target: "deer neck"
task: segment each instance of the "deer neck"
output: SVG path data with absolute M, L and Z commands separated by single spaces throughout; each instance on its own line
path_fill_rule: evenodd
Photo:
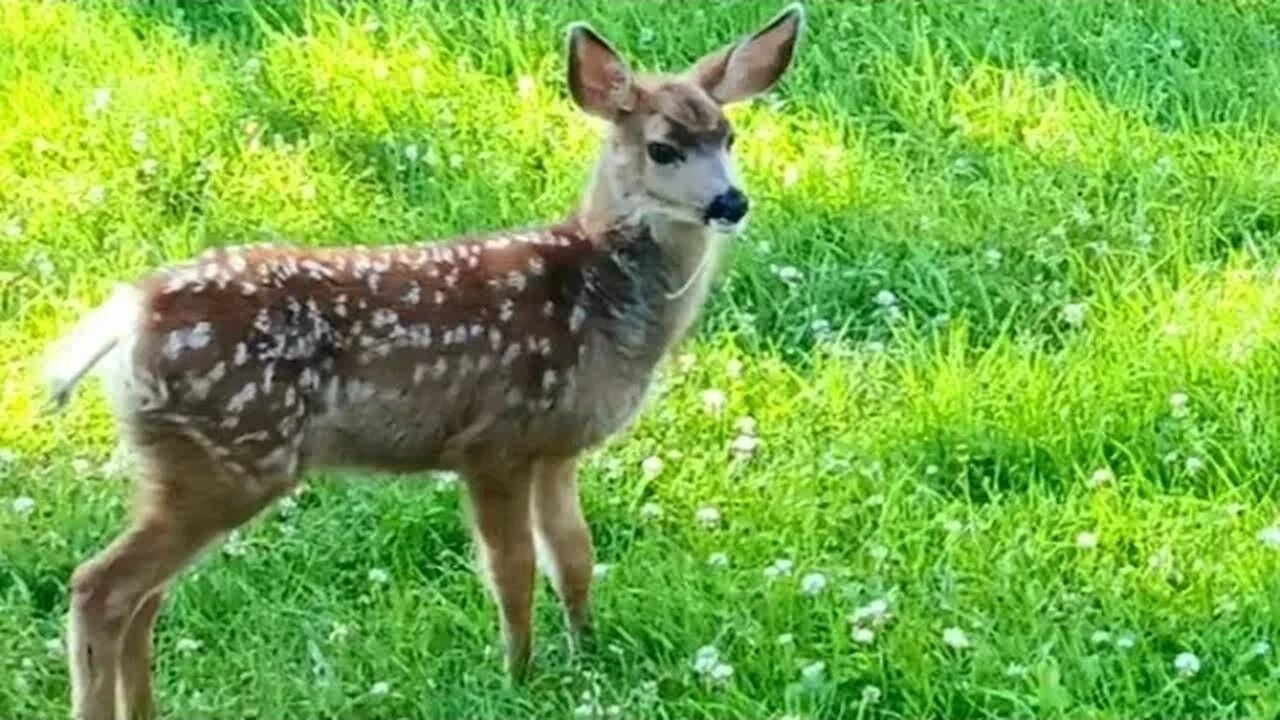
M 586 235 L 600 243 L 612 230 L 630 228 L 640 230 L 646 229 L 661 252 L 666 276 L 663 283 L 669 290 L 660 298 L 654 298 L 655 304 L 662 307 L 668 347 L 682 339 L 699 315 L 718 269 L 724 246 L 724 236 L 710 232 L 703 223 L 690 222 L 651 212 L 646 212 L 642 205 L 615 186 L 607 164 L 617 161 L 612 153 L 605 151 L 597 165 L 578 212 L 578 218 Z

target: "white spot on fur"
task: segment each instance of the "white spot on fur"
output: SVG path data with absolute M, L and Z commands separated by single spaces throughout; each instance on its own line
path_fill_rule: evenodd
M 421 299 L 421 290 L 417 283 L 413 283 L 408 291 L 401 298 L 402 302 L 412 305 L 418 305 Z
M 570 313 L 569 322 L 570 332 L 577 333 L 582 326 L 586 318 L 587 314 L 584 308 L 579 305 L 575 305 Z
M 507 285 L 519 293 L 524 290 L 526 286 L 526 280 L 525 275 L 517 271 L 510 271 L 507 276 Z
M 513 317 L 514 311 L 514 304 L 512 300 L 508 299 L 504 299 L 499 306 L 499 320 L 504 323 L 509 321 Z
M 228 400 L 226 411 L 230 414 L 237 415 L 242 412 L 249 402 L 251 402 L 257 397 L 258 389 L 255 383 L 251 382 L 245 384 L 240 391 L 239 391 Z
M 545 262 L 540 256 L 534 255 L 529 258 L 528 263 L 529 271 L 536 276 L 541 276 L 545 271 Z
M 375 328 L 383 328 L 397 323 L 399 318 L 398 314 L 394 311 L 385 308 L 381 308 L 373 312 L 371 319 L 371 325 Z

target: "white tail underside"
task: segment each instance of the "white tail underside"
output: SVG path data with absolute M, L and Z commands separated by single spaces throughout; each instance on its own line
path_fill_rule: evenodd
M 83 317 L 71 331 L 53 344 L 46 357 L 44 368 L 45 383 L 55 408 L 65 404 L 76 384 L 104 357 L 114 348 L 125 334 L 131 331 L 137 319 L 140 296 L 138 289 L 120 284 L 109 299 Z

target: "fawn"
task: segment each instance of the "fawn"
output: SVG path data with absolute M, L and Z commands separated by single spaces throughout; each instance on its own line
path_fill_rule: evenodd
M 568 86 L 578 107 L 610 124 L 609 136 L 579 209 L 555 226 L 462 237 L 445 243 L 328 249 L 251 246 L 219 248 L 121 287 L 53 348 L 48 369 L 52 397 L 61 406 L 78 380 L 99 364 L 124 437 L 140 461 L 130 528 L 72 575 L 68 642 L 75 719 L 151 718 L 151 633 L 168 581 L 216 538 L 251 519 L 272 500 L 291 490 L 308 467 L 362 467 L 394 471 L 451 470 L 464 478 L 479 555 L 500 614 L 508 672 L 518 680 L 529 667 L 536 558 L 541 558 L 562 604 L 574 639 L 588 633 L 593 548 L 577 495 L 575 465 L 579 455 L 625 426 L 640 407 L 659 360 L 685 335 L 702 307 L 724 240 L 742 229 L 749 209 L 730 155 L 734 135 L 721 109 L 772 87 L 791 62 L 803 22 L 802 8 L 793 4 L 756 33 L 707 56 L 679 76 L 636 77 L 604 39 L 582 22 L 568 31 Z

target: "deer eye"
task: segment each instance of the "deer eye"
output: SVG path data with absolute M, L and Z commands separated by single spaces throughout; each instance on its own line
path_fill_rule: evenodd
M 682 154 L 674 147 L 668 144 L 660 142 L 652 142 L 647 144 L 647 154 L 653 162 L 663 165 L 674 163 L 682 159 Z
M 725 146 L 727 151 L 731 151 L 735 145 L 736 137 L 735 133 L 730 132 L 726 137 Z

